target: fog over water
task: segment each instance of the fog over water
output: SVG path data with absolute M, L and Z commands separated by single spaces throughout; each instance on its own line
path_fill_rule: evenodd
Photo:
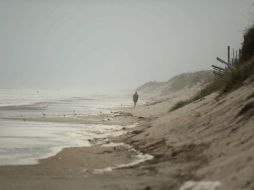
M 230 45 L 235 48 L 239 48 L 242 41 L 242 36 L 245 28 L 251 24 L 250 19 L 254 16 L 249 12 L 253 11 L 253 0 L 195 0 L 189 1 L 183 0 L 66 0 L 0 0 L 0 88 L 61 88 L 102 89 L 134 88 L 149 80 L 166 80 L 175 75 L 183 72 L 209 69 L 211 64 L 216 63 L 215 56 L 226 57 L 226 46 Z

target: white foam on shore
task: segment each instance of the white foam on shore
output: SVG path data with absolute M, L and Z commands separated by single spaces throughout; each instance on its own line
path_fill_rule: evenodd
M 119 96 L 119 94 L 105 95 L 101 94 L 87 94 L 84 92 L 79 92 L 68 90 L 67 91 L 61 90 L 32 90 L 26 89 L 22 90 L 16 89 L 0 89 L 0 165 L 24 165 L 37 164 L 39 159 L 47 158 L 56 154 L 64 148 L 71 147 L 83 147 L 91 146 L 99 141 L 104 142 L 109 138 L 125 134 L 128 131 L 123 128 L 131 128 L 137 125 L 124 126 L 116 125 L 109 125 L 79 124 L 40 122 L 30 122 L 25 118 L 39 118 L 54 117 L 79 119 L 76 117 L 83 115 L 96 115 L 104 113 L 108 113 L 106 120 L 112 120 L 116 117 L 122 114 L 119 112 L 112 112 L 111 109 L 130 104 L 129 97 L 123 94 Z M 13 118 L 14 120 L 7 120 L 7 118 Z M 24 120 L 16 120 L 18 118 Z
M 188 181 L 184 183 L 179 189 L 180 190 L 214 190 L 218 189 L 218 187 L 222 184 L 218 181 L 197 181 L 199 182 L 193 181 Z
M 110 172 L 116 169 L 126 168 L 138 165 L 146 161 L 151 160 L 154 158 L 153 156 L 148 154 L 144 154 L 141 152 L 135 149 L 130 145 L 123 143 L 108 143 L 110 144 L 105 144 L 101 146 L 104 147 L 111 147 L 122 146 L 127 148 L 129 152 L 131 152 L 133 155 L 133 159 L 130 163 L 115 165 L 117 166 L 108 167 L 101 169 L 95 169 L 91 172 L 94 174 L 101 174 L 106 172 Z M 88 171 L 85 168 L 84 172 Z
M 104 140 L 110 138 L 125 134 L 126 132 L 123 128 L 123 126 L 117 125 L 92 125 L 78 124 L 56 123 L 25 122 L 21 121 L 7 121 L 0 120 L 1 127 L 0 130 L 0 165 L 29 165 L 38 164 L 38 160 L 50 157 L 55 155 L 59 152 L 64 148 L 71 147 L 88 147 L 93 145 L 93 142 L 99 142 Z M 135 127 L 132 125 L 124 127 L 126 128 L 131 127 Z

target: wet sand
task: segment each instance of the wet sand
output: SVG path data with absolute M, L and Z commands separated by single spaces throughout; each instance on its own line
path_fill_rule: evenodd
M 143 162 L 147 159 L 147 155 L 144 155 L 140 152 L 134 149 L 130 145 L 124 144 L 121 138 L 116 137 L 111 139 L 104 138 L 100 139 L 94 139 L 89 142 L 93 145 L 90 147 L 77 147 L 65 148 L 54 156 L 44 159 L 39 160 L 39 164 L 28 165 L 0 166 L 0 189 L 12 190 L 19 189 L 32 189 L 60 189 L 64 190 L 71 189 L 113 189 L 118 186 L 123 186 L 130 187 L 129 180 L 135 176 L 131 168 Z M 92 124 L 115 125 L 121 125 L 123 133 L 129 133 L 137 123 L 144 123 L 149 119 L 135 117 L 126 112 L 121 112 L 117 111 L 110 114 L 103 114 L 95 116 L 77 116 L 76 118 L 60 117 L 51 117 L 47 116 L 36 118 L 23 117 L 15 118 L 4 118 L 10 120 L 14 120 L 26 122 L 33 122 L 83 124 Z M 26 109 L 26 107 L 20 106 L 11 107 L 7 110 L 18 110 Z M 130 170 L 128 177 L 121 173 L 126 170 Z M 152 157 L 148 155 L 149 161 Z M 120 180 L 121 176 L 125 176 L 124 178 Z
M 0 184 L 1 189 L 27 189 L 25 190 L 34 189 L 78 189 L 104 189 L 105 186 L 109 186 L 115 183 L 114 177 L 119 175 L 109 173 L 109 172 L 97 174 L 96 169 L 102 169 L 111 166 L 130 163 L 132 159 L 130 154 L 126 148 L 120 146 L 116 147 L 104 148 L 94 146 L 96 147 L 84 148 L 67 148 L 56 155 L 47 159 L 40 160 L 40 164 L 36 165 L 16 166 L 0 166 Z

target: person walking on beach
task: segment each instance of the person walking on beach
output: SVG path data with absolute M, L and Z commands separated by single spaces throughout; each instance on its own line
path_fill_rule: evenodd
M 134 106 L 135 108 L 136 106 L 139 96 L 137 92 L 138 91 L 136 91 L 133 96 Z

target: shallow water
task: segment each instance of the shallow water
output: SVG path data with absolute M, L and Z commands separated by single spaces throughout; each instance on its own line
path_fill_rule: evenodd
M 67 95 L 58 91 L 39 91 L 39 93 L 34 90 L 0 90 L 0 117 L 36 117 L 51 116 L 53 117 L 58 116 L 71 117 L 75 117 L 79 115 L 95 115 L 101 113 L 108 113 L 111 108 L 131 105 L 132 101 L 131 97 L 127 95 L 84 95 L 75 93 Z M 15 111 L 14 109 L 8 109 L 8 106 L 16 106 L 19 105 L 19 109 Z
M 45 93 L 44 96 L 35 94 L 34 91 L 23 91 L 22 93 L 14 92 L 12 89 L 8 98 L 8 90 L 5 90 L 0 97 L 0 165 L 34 164 L 38 162 L 38 159 L 48 157 L 55 154 L 65 147 L 71 147 L 90 146 L 89 139 L 100 138 L 105 138 L 122 134 L 122 126 L 112 125 L 114 126 L 102 125 L 90 125 L 59 123 L 29 122 L 20 120 L 9 120 L 4 118 L 31 117 L 53 117 L 57 116 L 74 117 L 81 115 L 95 115 L 99 113 L 109 113 L 111 108 L 117 107 L 130 104 L 130 100 L 125 97 L 127 96 L 110 96 L 102 95 L 78 97 L 70 97 L 56 96 L 55 94 Z M 15 106 L 17 105 L 26 105 L 19 109 L 15 109 L 18 107 L 7 107 L 10 106 Z
M 87 146 L 90 144 L 77 135 L 80 130 L 81 130 L 81 126 L 73 126 L 62 124 L 42 123 L 28 122 L 16 121 L 12 121 L 0 120 L 0 165 L 26 164 L 30 164 L 37 163 L 37 159 L 47 157 L 53 155 L 64 147 L 73 146 Z
M 91 146 L 90 141 L 95 138 L 108 138 L 113 136 L 117 136 L 123 134 L 122 126 L 114 125 L 100 125 L 68 124 L 48 123 L 30 122 L 16 121 L 0 120 L 0 165 L 34 164 L 38 163 L 38 159 L 45 158 L 55 155 L 58 152 L 65 147 L 70 147 Z

